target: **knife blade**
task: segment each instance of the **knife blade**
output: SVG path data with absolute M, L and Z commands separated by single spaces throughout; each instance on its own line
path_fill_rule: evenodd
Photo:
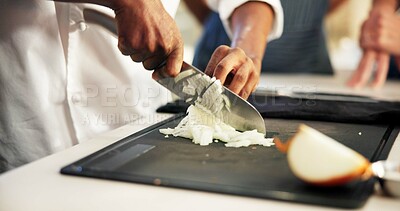
M 181 72 L 175 77 L 170 77 L 162 78 L 156 81 L 178 96 L 190 104 L 195 104 L 199 97 L 203 97 L 204 93 L 216 82 L 207 75 L 195 67 L 183 61 Z M 266 130 L 264 120 L 259 112 L 249 103 L 245 100 L 228 89 L 224 86 L 222 86 L 223 89 L 221 95 L 226 102 L 225 103 L 229 105 L 226 109 L 221 109 L 221 113 L 222 121 L 230 125 L 240 131 L 244 131 L 256 129 L 260 133 L 266 134 Z M 105 28 L 117 37 L 117 31 L 114 18 L 95 10 L 86 7 L 83 12 L 84 18 L 86 22 L 99 25 Z M 202 84 L 201 88 L 202 90 L 193 91 L 187 90 L 189 84 L 194 84 L 188 81 L 195 81 L 198 85 Z M 213 106 L 221 106 L 219 105 L 210 105 Z
M 181 70 L 177 77 L 173 78 L 171 77 L 164 78 L 157 81 L 158 82 L 172 92 L 190 104 L 194 104 L 199 97 L 203 97 L 203 93 L 205 93 L 215 82 L 207 75 L 195 67 L 185 62 L 184 61 Z M 222 120 L 236 129 L 242 131 L 252 130 L 255 129 L 261 133 L 266 134 L 266 132 L 264 120 L 259 112 L 252 105 L 242 98 L 234 93 L 224 86 L 222 86 L 223 90 L 221 94 L 228 102 L 229 108 L 221 110 L 222 114 Z M 193 83 L 190 81 L 196 81 L 196 83 L 200 89 L 199 91 L 185 92 L 184 90 L 187 85 Z

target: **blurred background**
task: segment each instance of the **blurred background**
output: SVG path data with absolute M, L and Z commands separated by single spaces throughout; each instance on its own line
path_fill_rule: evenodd
M 347 0 L 344 4 L 333 13 L 326 17 L 325 21 L 325 25 L 330 56 L 335 71 L 351 71 L 355 70 L 361 57 L 361 51 L 358 45 L 359 34 L 361 25 L 367 16 L 371 5 L 371 0 Z M 185 61 L 191 62 L 193 57 L 194 50 L 196 43 L 200 36 L 202 31 L 202 27 L 194 18 L 187 9 L 182 0 L 175 18 L 180 29 L 185 43 Z

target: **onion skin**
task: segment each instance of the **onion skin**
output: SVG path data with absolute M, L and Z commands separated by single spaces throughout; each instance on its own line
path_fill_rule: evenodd
M 277 137 L 274 137 L 273 142 L 274 142 L 277 149 L 281 152 L 286 154 L 287 153 L 290 146 L 291 140 L 288 141 L 284 143 Z
M 372 165 L 365 165 L 367 166 L 362 166 L 350 174 L 332 178 L 328 179 L 330 180 L 315 181 L 311 181 L 301 177 L 300 176 L 295 174 L 298 178 L 307 183 L 314 186 L 325 187 L 330 187 L 341 186 L 346 184 L 350 182 L 358 180 L 363 181 L 370 179 L 373 175 L 372 173 L 372 169 L 369 167 Z

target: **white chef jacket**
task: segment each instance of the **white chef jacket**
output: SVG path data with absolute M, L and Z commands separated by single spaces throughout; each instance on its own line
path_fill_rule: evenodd
M 40 0 L 1 1 L 0 10 L 0 170 L 11 169 L 84 141 L 98 134 L 121 126 L 143 117 L 148 121 L 156 123 L 155 109 L 170 100 L 169 92 L 152 80 L 150 71 L 144 70 L 142 64 L 132 62 L 129 57 L 123 56 L 117 48 L 117 39 L 104 29 L 95 25 L 86 25 L 83 18 L 82 11 L 84 4 L 62 3 Z M 175 13 L 180 0 L 163 0 L 164 7 L 172 17 Z M 108 8 L 97 6 L 102 11 Z

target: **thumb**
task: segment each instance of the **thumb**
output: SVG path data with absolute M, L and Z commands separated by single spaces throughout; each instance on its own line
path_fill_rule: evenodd
M 173 77 L 177 76 L 180 72 L 182 67 L 183 59 L 183 46 L 179 46 L 179 47 L 172 51 L 171 53 L 168 57 L 166 65 L 166 70 L 165 70 L 167 74 Z
M 165 65 L 159 68 L 155 69 L 155 70 L 152 75 L 152 78 L 156 80 L 167 77 L 173 77 L 177 76 L 180 72 L 182 67 L 183 59 L 183 48 L 178 48 L 171 52 L 171 53 L 167 58 Z

